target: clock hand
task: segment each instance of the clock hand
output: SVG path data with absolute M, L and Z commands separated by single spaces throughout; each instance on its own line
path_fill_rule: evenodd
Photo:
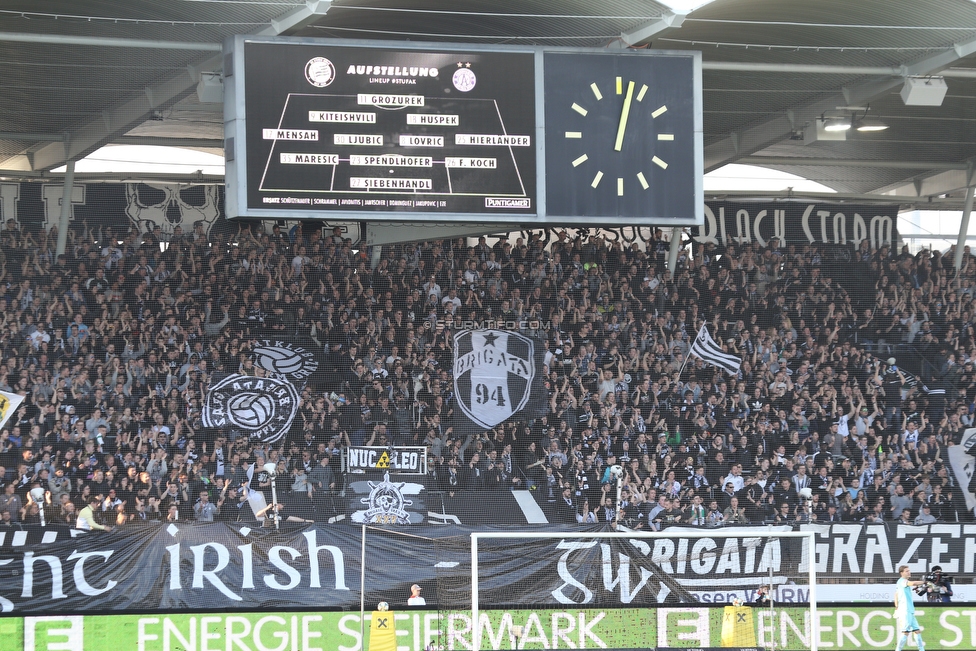
M 614 147 L 615 151 L 621 151 L 623 140 L 628 119 L 632 100 L 635 82 L 630 80 L 628 87 L 620 118 Z

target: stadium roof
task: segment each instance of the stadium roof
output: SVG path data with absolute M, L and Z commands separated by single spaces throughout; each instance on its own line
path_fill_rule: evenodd
M 853 196 L 874 193 L 898 194 L 908 203 L 963 195 L 976 153 L 976 1 L 957 0 L 714 0 L 683 14 L 668 7 L 697 6 L 705 0 L 602 0 L 308 0 L 156 0 L 47 1 L 9 0 L 0 7 L 0 59 L 3 65 L 3 91 L 0 95 L 0 175 L 34 178 L 110 143 L 161 144 L 191 147 L 219 153 L 222 147 L 222 106 L 201 101 L 196 89 L 201 76 L 221 71 L 221 41 L 234 33 L 449 42 L 702 50 L 706 172 L 735 161 L 792 172 Z M 847 131 L 847 141 L 810 141 L 817 118 L 852 113 L 837 107 L 855 107 L 852 117 L 880 119 L 891 128 L 873 132 Z M 906 106 L 899 94 L 908 78 L 942 75 L 949 90 L 940 106 Z

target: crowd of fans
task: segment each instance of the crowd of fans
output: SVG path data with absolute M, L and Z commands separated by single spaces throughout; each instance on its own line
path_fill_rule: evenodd
M 946 456 L 972 422 L 976 396 L 975 265 L 967 250 L 961 275 L 940 252 L 898 253 L 861 242 L 850 264 L 830 267 L 816 245 L 690 245 L 683 247 L 674 276 L 665 267 L 669 244 L 658 230 L 649 241 L 622 242 L 586 232 L 542 231 L 520 238 L 442 240 L 385 247 L 376 265 L 340 233 L 243 224 L 220 233 L 117 232 L 92 226 L 70 232 L 66 255 L 54 255 L 55 233 L 23 232 L 10 220 L 0 232 L 0 389 L 27 397 L 0 433 L 0 526 L 23 523 L 47 521 L 100 530 L 139 520 L 254 520 L 249 494 L 257 490 L 273 505 L 266 463 L 276 463 L 279 501 L 290 520 L 323 520 L 343 510 L 340 450 L 349 445 L 426 445 L 432 490 L 475 493 L 488 507 L 492 491 L 530 490 L 554 522 L 619 522 L 634 528 L 762 522 L 934 522 L 972 519 Z M 517 417 L 476 437 L 455 435 L 451 339 L 456 329 L 486 326 L 521 330 L 545 341 L 549 414 L 529 421 Z M 234 431 L 204 428 L 200 411 L 209 383 L 233 373 L 263 375 L 250 353 L 254 340 L 290 336 L 321 350 L 326 369 L 301 387 L 301 410 L 286 438 L 265 446 Z M 734 377 L 687 354 L 701 324 L 743 364 Z M 886 346 L 909 344 L 926 361 L 918 376 L 902 368 Z M 618 511 L 616 464 L 622 467 L 622 500 Z

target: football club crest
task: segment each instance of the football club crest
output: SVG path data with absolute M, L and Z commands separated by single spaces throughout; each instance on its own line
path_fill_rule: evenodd
M 454 387 L 459 406 L 470 421 L 484 429 L 492 428 L 524 409 L 529 402 L 536 374 L 536 341 L 519 333 L 494 330 L 467 331 L 455 333 Z
M 324 57 L 314 57 L 307 62 L 304 71 L 306 79 L 311 85 L 318 88 L 322 88 L 331 84 L 335 80 L 336 72 L 333 63 L 328 59 Z
M 212 386 L 207 394 L 202 415 L 203 424 L 207 427 L 229 427 L 248 435 L 251 439 L 265 443 L 273 443 L 281 439 L 288 431 L 299 409 L 299 396 L 294 386 L 286 380 L 270 377 L 260 378 L 242 375 L 231 375 Z

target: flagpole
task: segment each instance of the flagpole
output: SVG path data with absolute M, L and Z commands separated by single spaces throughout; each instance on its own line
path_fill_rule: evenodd
M 679 371 L 678 381 L 680 381 L 681 374 L 691 356 L 691 351 L 694 346 L 694 342 L 698 339 L 696 334 L 696 338 L 689 347 L 689 349 L 685 359 Z M 701 330 L 705 328 L 704 322 L 698 333 L 700 336 Z
M 680 383 L 680 378 L 683 371 L 690 357 L 690 353 L 688 353 L 679 370 L 679 374 L 677 379 Z M 690 347 L 689 350 L 690 352 Z

